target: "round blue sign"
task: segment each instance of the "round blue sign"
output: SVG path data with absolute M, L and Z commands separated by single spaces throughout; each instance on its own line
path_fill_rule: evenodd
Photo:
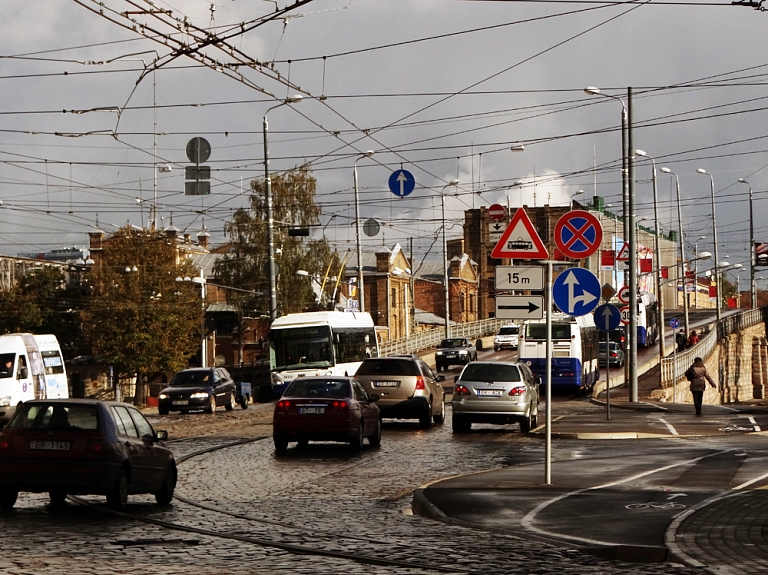
M 393 172 L 390 177 L 388 183 L 390 191 L 398 197 L 404 197 L 410 194 L 414 190 L 416 182 L 414 176 L 406 170 L 401 169 Z
M 597 307 L 594 312 L 594 319 L 596 327 L 600 330 L 606 332 L 612 331 L 618 328 L 621 322 L 621 313 L 618 307 L 611 304 L 604 304 Z
M 670 327 L 674 329 L 676 329 L 680 326 L 680 322 L 679 319 L 675 318 L 672 318 L 669 322 Z
M 558 275 L 553 284 L 552 295 L 554 302 L 561 311 L 570 315 L 579 316 L 588 314 L 597 307 L 601 293 L 601 285 L 595 274 L 585 268 L 571 268 Z

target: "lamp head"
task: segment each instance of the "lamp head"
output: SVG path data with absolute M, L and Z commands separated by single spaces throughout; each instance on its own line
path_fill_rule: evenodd
M 707 174 L 707 172 L 706 170 L 702 168 L 700 168 L 696 169 L 696 173 Z
M 460 180 L 458 179 L 452 179 L 449 183 L 448 185 L 453 186 L 458 186 L 460 182 Z
M 511 151 L 516 152 L 520 152 L 524 151 L 525 147 L 522 143 L 514 143 L 510 148 Z
M 742 178 L 739 178 L 737 181 L 740 183 L 749 184 L 749 183 L 746 179 Z
M 661 167 L 660 170 L 661 172 L 666 173 L 672 173 L 672 171 L 667 167 Z
M 733 270 L 734 269 L 741 269 L 743 266 L 743 264 L 739 263 L 732 265 Z
M 374 153 L 374 151 L 372 150 L 368 150 L 362 153 L 363 156 L 368 157 L 372 156 Z
M 710 258 L 711 256 L 712 258 L 712 254 L 713 253 L 704 251 L 700 253 L 697 259 L 705 260 Z
M 635 149 L 634 151 L 635 155 L 637 155 L 643 157 L 647 156 L 646 152 L 643 150 L 639 149 Z
M 291 104 L 296 103 L 302 100 L 303 96 L 298 94 L 294 94 L 296 95 L 289 96 L 285 98 L 284 102 L 287 104 Z
M 717 267 L 719 268 L 723 268 L 731 266 L 730 265 L 730 263 L 726 261 L 722 261 L 717 263 Z
M 591 86 L 587 86 L 589 87 L 584 88 L 584 92 L 589 95 L 599 95 L 601 91 L 600 90 L 599 88 Z

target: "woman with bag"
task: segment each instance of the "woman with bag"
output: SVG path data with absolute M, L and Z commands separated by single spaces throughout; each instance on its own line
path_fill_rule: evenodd
M 703 361 L 701 357 L 696 357 L 693 363 L 686 372 L 686 376 L 690 382 L 690 390 L 693 396 L 694 404 L 697 416 L 701 416 L 701 412 L 703 397 L 707 382 L 714 388 L 717 386 L 708 373 Z

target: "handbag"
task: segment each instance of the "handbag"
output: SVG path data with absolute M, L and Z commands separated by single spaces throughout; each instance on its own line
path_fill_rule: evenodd
M 696 374 L 692 366 L 686 370 L 685 375 L 688 381 L 692 381 L 696 378 Z

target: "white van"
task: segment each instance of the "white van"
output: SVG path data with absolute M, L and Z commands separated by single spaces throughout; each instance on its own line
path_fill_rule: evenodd
M 68 385 L 59 343 L 54 335 L 35 335 L 27 333 L 14 334 L 0 335 L 0 425 L 4 424 L 12 417 L 18 404 L 31 399 L 62 398 L 69 398 Z
M 498 351 L 506 348 L 516 350 L 518 349 L 520 326 L 516 324 L 510 324 L 501 327 L 494 340 L 494 351 Z

